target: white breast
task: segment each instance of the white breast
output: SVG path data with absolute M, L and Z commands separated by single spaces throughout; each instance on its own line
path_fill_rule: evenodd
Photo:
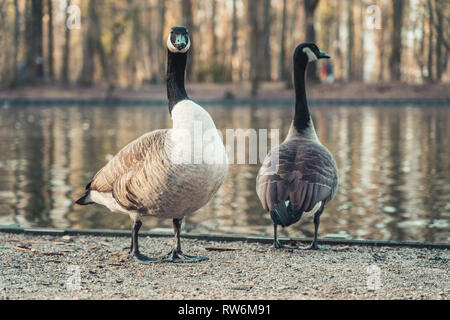
M 203 164 L 209 164 L 226 165 L 228 168 L 228 160 L 220 131 L 217 130 L 213 120 L 207 111 L 197 104 L 190 100 L 183 100 L 174 106 L 172 111 L 173 127 L 170 131 L 171 149 L 168 153 L 172 161 L 176 163 Z

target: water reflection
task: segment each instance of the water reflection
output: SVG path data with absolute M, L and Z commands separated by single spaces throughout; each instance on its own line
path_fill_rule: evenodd
M 321 235 L 330 234 L 350 235 L 354 238 L 430 241 L 449 241 L 450 233 L 450 113 L 447 108 L 431 107 L 362 108 L 341 106 L 343 107 L 312 107 L 312 113 L 320 140 L 333 152 L 339 167 L 341 180 L 338 193 L 325 212 L 321 224 Z M 166 107 L 20 107 L 0 109 L 0 224 L 17 223 L 23 226 L 44 226 L 82 228 L 129 228 L 128 216 L 112 213 L 99 206 L 74 206 L 72 200 L 83 193 L 84 185 L 120 148 L 145 132 L 170 126 L 171 122 Z M 187 229 L 199 232 L 215 232 L 272 235 L 270 216 L 263 212 L 255 192 L 255 178 L 260 165 L 233 165 L 223 186 L 209 204 L 187 220 Z M 208 108 L 219 128 L 281 128 L 281 139 L 286 135 L 293 111 L 288 107 L 236 106 Z M 312 236 L 313 222 L 309 220 L 282 231 L 285 236 Z M 171 220 L 146 219 L 145 228 L 171 227 Z

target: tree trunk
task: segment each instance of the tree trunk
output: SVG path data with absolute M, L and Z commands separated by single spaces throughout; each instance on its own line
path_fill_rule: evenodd
M 258 17 L 258 13 L 259 1 L 248 1 L 247 8 L 247 15 L 250 26 L 249 31 L 250 59 L 250 72 L 251 90 L 251 94 L 253 97 L 257 96 L 261 79 L 261 72 L 259 60 L 259 49 L 261 40 L 261 35 L 259 31 Z
M 150 83 L 154 83 L 156 79 L 158 64 L 158 57 L 157 50 L 158 46 L 155 45 L 154 34 L 154 30 L 155 24 L 153 20 L 156 15 L 154 13 L 154 9 L 150 0 L 147 7 L 146 14 L 147 14 L 146 19 L 148 22 L 146 29 L 144 27 L 144 33 L 147 39 L 147 50 L 149 57 L 148 61 L 149 65 L 149 75 L 148 79 Z
M 214 65 L 215 65 L 217 61 L 216 61 L 218 53 L 218 46 L 216 30 L 216 24 L 217 2 L 216 0 L 212 0 L 211 9 L 211 33 L 212 35 L 211 40 L 210 49 L 212 53 L 212 61 Z
M 90 86 L 94 84 L 95 68 L 95 56 L 98 54 L 103 71 L 103 75 L 107 78 L 108 70 L 107 58 L 101 43 L 101 31 L 100 18 L 97 11 L 98 6 L 103 3 L 98 0 L 93 1 L 89 1 L 88 10 L 88 24 L 84 39 L 83 50 L 83 57 L 82 70 L 78 82 L 81 86 Z
M 237 38 L 238 22 L 237 15 L 236 0 L 233 0 L 232 21 L 232 31 L 231 38 L 232 36 L 231 53 L 231 68 L 230 72 L 232 81 L 235 79 L 234 75 L 236 71 L 237 67 L 237 59 L 236 55 L 237 51 Z
M 19 50 L 20 28 L 20 13 L 18 4 L 18 0 L 14 0 L 14 41 L 13 62 L 13 79 L 12 84 L 13 86 L 17 85 L 18 81 L 18 54 Z
M 48 20 L 48 75 L 50 80 L 52 81 L 54 77 L 54 52 L 53 47 L 54 49 L 53 30 L 53 11 L 52 0 L 47 0 L 47 6 L 49 19 Z
M 383 82 L 385 77 L 385 35 L 386 29 L 384 26 L 383 28 L 379 30 L 376 34 L 377 42 L 377 47 L 378 53 L 377 51 L 378 67 L 378 82 Z M 377 5 L 379 5 L 381 10 L 381 14 L 382 24 L 385 24 L 388 20 L 387 9 L 383 3 L 383 1 L 379 1 L 378 0 Z
M 128 21 L 123 22 L 119 20 L 114 23 L 112 27 L 112 34 L 110 50 L 105 58 L 108 65 L 107 72 L 107 81 L 108 85 L 106 95 L 106 99 L 112 98 L 114 90 L 115 90 L 117 82 L 117 53 L 118 45 L 120 38 L 125 32 L 125 28 L 124 26 Z M 128 19 L 128 15 L 125 19 L 126 20 Z
M 85 86 L 92 86 L 94 79 L 95 65 L 94 61 L 96 41 L 97 34 L 95 21 L 96 15 L 95 11 L 96 1 L 88 1 L 88 12 L 87 29 L 84 36 L 83 45 L 83 57 L 82 68 L 79 80 L 79 84 Z
M 303 0 L 304 8 L 306 36 L 305 40 L 309 42 L 316 42 L 316 38 L 314 24 L 315 19 L 314 18 L 315 11 L 320 0 Z M 317 72 L 317 65 L 318 64 L 314 63 L 309 65 L 308 76 L 309 79 L 315 82 L 319 80 Z
M 389 66 L 390 68 L 391 80 L 396 81 L 401 81 L 401 64 L 402 42 L 402 25 L 404 4 L 404 0 L 392 0 L 393 12 L 393 20 L 392 41 L 391 45 L 392 49 L 391 53 Z
M 157 44 L 158 52 L 159 74 L 159 78 L 161 83 L 165 83 L 166 63 L 165 59 L 167 50 L 167 46 L 165 44 L 165 40 L 168 35 L 165 32 L 165 28 L 166 4 L 165 0 L 159 0 L 158 3 L 159 19 L 160 19 L 158 24 L 160 28 L 157 32 Z
M 128 0 L 129 7 L 131 19 L 131 45 L 129 50 L 127 59 L 128 63 L 128 68 L 129 74 L 128 85 L 132 87 L 136 87 L 137 73 L 137 66 L 138 54 L 140 50 L 140 32 L 141 34 L 140 25 L 140 9 L 137 2 L 133 0 Z M 118 38 L 114 40 L 118 41 Z M 113 46 L 117 44 L 113 44 Z
M 42 79 L 44 74 L 43 69 L 43 27 L 42 23 L 43 11 L 43 4 L 42 0 L 31 0 L 31 2 L 27 2 L 27 12 L 26 35 L 26 44 L 25 42 L 26 50 L 27 72 L 27 78 L 28 82 L 33 84 Z
M 364 27 L 365 19 L 365 11 L 363 12 L 364 7 L 360 0 L 359 4 L 360 8 L 359 21 L 360 25 L 359 26 L 359 50 L 360 48 L 359 55 L 359 65 L 358 80 L 363 83 L 365 74 L 364 67 L 364 59 L 365 61 L 364 46 L 365 26 Z
M 186 68 L 186 77 L 188 80 L 192 80 L 194 75 L 193 73 L 194 69 L 194 46 L 195 48 L 193 36 L 195 31 L 195 27 L 193 19 L 193 9 L 191 0 L 182 0 L 182 14 L 184 26 L 187 27 L 189 33 L 189 37 L 192 43 L 188 54 L 189 55 Z
M 293 49 L 299 44 L 294 42 L 296 41 L 295 34 L 297 34 L 297 21 L 299 20 L 298 13 L 299 6 L 300 0 L 296 0 L 291 2 L 290 15 L 288 32 L 287 43 L 288 43 L 287 48 L 290 50 L 287 52 L 286 63 L 287 61 L 286 70 L 287 77 L 286 86 L 287 89 L 293 89 L 293 61 L 292 57 L 293 53 Z
M 342 8 L 342 0 L 335 0 L 334 5 L 335 15 L 333 25 L 333 29 L 332 33 L 334 33 L 334 41 L 339 45 L 334 45 L 332 37 L 330 40 L 330 48 L 332 49 L 334 61 L 333 63 L 333 67 L 335 71 L 339 71 L 334 73 L 335 78 L 338 79 L 342 78 L 343 62 L 341 45 L 341 32 L 340 27 L 342 19 L 341 20 Z
M 354 54 L 354 22 L 353 9 L 354 1 L 352 0 L 348 0 L 347 5 L 347 23 L 348 37 L 347 54 L 347 77 L 348 81 L 350 81 L 354 80 L 354 66 L 353 62 Z
M 431 82 L 434 80 L 433 61 L 434 49 L 433 51 L 434 27 L 434 18 L 433 9 L 432 5 L 431 0 L 427 0 L 428 9 L 429 13 L 429 30 L 428 51 L 428 61 L 427 65 L 428 73 L 428 81 Z
M 70 68 L 69 70 L 70 63 L 69 65 L 70 57 L 70 29 L 65 25 L 64 24 L 65 32 L 65 38 L 63 48 L 62 68 L 61 71 L 61 82 L 66 85 L 69 83 L 69 76 Z M 65 20 L 67 23 L 69 16 L 69 12 L 68 14 L 67 9 L 71 4 L 71 0 L 66 0 L 66 7 Z
M 283 0 L 282 17 L 281 26 L 280 45 L 279 62 L 278 75 L 278 79 L 281 81 L 287 81 L 288 74 L 286 70 L 286 34 L 287 22 L 286 24 L 287 18 L 287 0 Z
M 444 42 L 443 31 L 443 8 L 441 8 L 441 4 L 439 1 L 435 1 L 436 17 L 436 44 L 436 80 L 439 81 L 441 80 L 444 69 L 443 43 Z
M 265 80 L 269 81 L 271 80 L 271 76 L 272 70 L 271 68 L 270 39 L 271 11 L 271 0 L 264 0 L 264 23 L 263 27 L 264 41 L 264 78 Z

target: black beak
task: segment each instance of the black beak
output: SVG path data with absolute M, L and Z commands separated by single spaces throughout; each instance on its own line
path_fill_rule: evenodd
M 186 44 L 182 43 L 183 44 L 179 44 L 173 45 L 179 50 L 181 50 L 185 48 L 186 46 Z
M 321 51 L 320 50 L 318 57 L 318 59 L 330 59 L 331 57 L 327 54 Z

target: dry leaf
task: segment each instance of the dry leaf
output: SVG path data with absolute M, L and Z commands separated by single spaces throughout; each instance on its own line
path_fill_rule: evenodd
M 192 277 L 194 277 L 200 276 L 206 274 L 208 273 L 204 271 L 199 273 L 193 274 L 189 275 Z
M 222 262 L 227 263 L 233 264 L 241 262 L 238 260 L 226 260 Z
M 73 238 L 71 237 L 72 236 L 66 235 L 62 237 L 62 240 L 69 241 L 73 241 Z
M 24 251 L 29 252 L 33 251 L 31 249 L 24 246 L 13 246 L 12 249 Z
M 54 255 L 60 256 L 64 255 L 63 253 L 59 252 L 43 252 L 43 255 L 51 256 Z
M 5 238 L 7 239 L 3 239 L 0 241 L 9 242 L 20 242 L 21 240 L 17 238 Z
M 245 284 L 240 286 L 234 287 L 231 288 L 234 290 L 249 290 L 254 287 L 252 286 L 254 285 L 247 284 Z

